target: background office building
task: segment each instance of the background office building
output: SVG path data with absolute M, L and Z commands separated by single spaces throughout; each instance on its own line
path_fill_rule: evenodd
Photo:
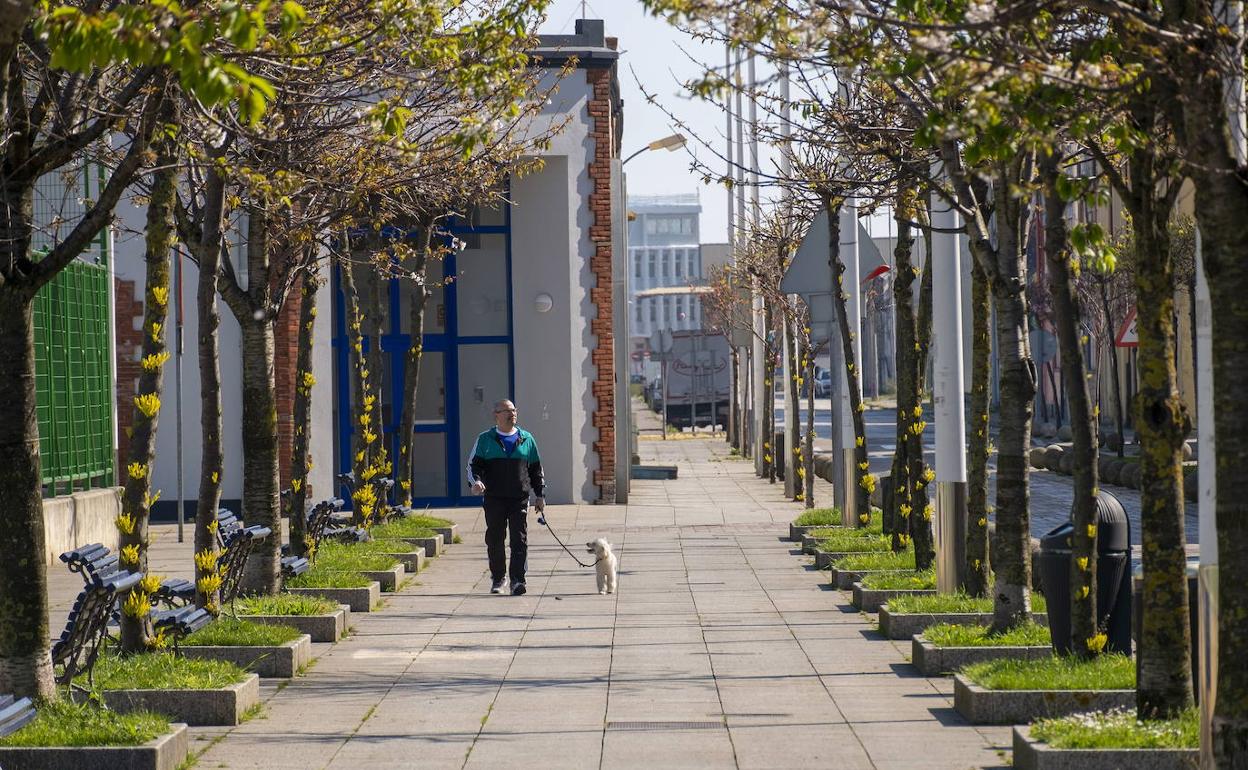
M 629 222 L 628 251 L 630 278 L 630 344 L 633 373 L 645 373 L 651 337 L 659 331 L 697 330 L 703 328 L 703 312 L 696 288 L 705 285 L 699 241 L 699 217 L 701 208 L 697 194 L 629 196 L 628 207 L 633 220 Z

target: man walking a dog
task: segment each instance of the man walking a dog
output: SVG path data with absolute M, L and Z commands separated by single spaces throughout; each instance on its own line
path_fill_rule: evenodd
M 517 409 L 512 401 L 504 399 L 494 405 L 495 426 L 479 434 L 469 458 L 467 478 L 474 495 L 482 495 L 486 522 L 485 537 L 492 581 L 491 593 L 502 593 L 505 577 L 510 574 L 512 595 L 525 595 L 525 572 L 527 564 L 527 516 L 530 491 L 534 496 L 534 508 L 541 514 L 544 510 L 544 477 L 536 443 L 532 435 L 517 426 Z M 508 571 L 505 556 L 504 542 L 509 532 L 510 536 L 511 564 Z

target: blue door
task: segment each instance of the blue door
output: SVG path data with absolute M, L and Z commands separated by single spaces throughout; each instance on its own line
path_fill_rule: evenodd
M 413 489 L 414 505 L 447 506 L 476 504 L 480 499 L 470 494 L 463 469 L 476 434 L 493 423 L 493 402 L 512 397 L 514 386 L 510 292 L 511 282 L 510 208 L 502 204 L 496 208 L 476 210 L 469 219 L 451 219 L 444 229 L 449 253 L 430 264 L 428 274 L 441 280 L 431 288 L 424 315 L 423 352 L 416 398 Z M 409 293 L 403 279 L 387 279 L 385 285 L 383 351 L 382 418 L 393 458 L 399 456 L 397 434 L 402 414 L 401 404 L 411 339 Z M 336 473 L 350 469 L 353 426 L 350 413 L 349 348 L 345 320 L 345 301 L 338 275 L 334 273 L 335 424 Z

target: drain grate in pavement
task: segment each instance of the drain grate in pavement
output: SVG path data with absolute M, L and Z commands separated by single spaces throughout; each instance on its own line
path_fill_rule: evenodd
M 710 729 L 725 729 L 723 721 L 608 721 L 606 730 L 630 730 L 634 731 L 663 730 L 687 730 Z

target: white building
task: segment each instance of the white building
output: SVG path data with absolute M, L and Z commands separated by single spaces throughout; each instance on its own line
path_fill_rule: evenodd
M 703 312 L 697 292 L 689 289 L 705 283 L 699 239 L 700 204 L 697 194 L 629 196 L 629 209 L 632 219 L 629 224 L 628 255 L 630 283 L 630 346 L 633 372 L 642 373 L 652 337 L 662 331 L 697 330 L 703 328 Z

